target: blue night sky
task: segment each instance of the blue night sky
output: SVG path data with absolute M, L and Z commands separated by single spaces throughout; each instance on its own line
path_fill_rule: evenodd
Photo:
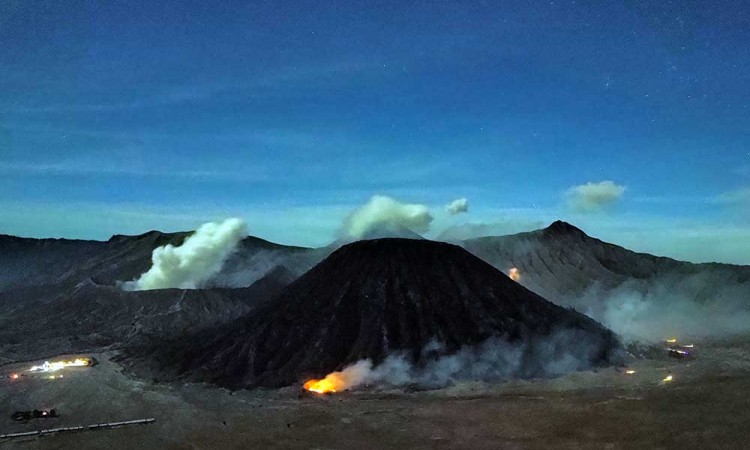
M 191 229 L 203 222 L 233 216 L 245 218 L 252 234 L 286 244 L 325 245 L 335 238 L 344 216 L 376 194 L 430 206 L 435 218 L 430 237 L 466 224 L 499 234 L 537 228 L 561 217 L 595 236 L 637 250 L 691 260 L 750 263 L 750 6 L 742 1 L 423 1 L 113 2 L 9 0 L 0 4 L 0 233 L 39 237 L 107 238 L 114 233 Z M 606 198 L 593 194 L 594 208 L 575 207 L 575 186 L 610 181 L 620 191 Z M 458 197 L 469 199 L 469 212 L 449 217 L 443 206 Z

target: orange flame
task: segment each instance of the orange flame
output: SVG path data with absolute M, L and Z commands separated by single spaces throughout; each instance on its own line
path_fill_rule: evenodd
M 372 371 L 372 364 L 370 360 L 362 360 L 345 368 L 341 371 L 333 372 L 329 374 L 323 379 L 313 379 L 304 383 L 303 388 L 308 391 L 321 394 L 341 392 L 348 389 L 356 387 L 364 383 L 367 376 Z
M 512 280 L 517 282 L 520 281 L 521 277 L 519 269 L 514 267 L 509 270 L 509 274 L 508 275 Z
M 304 383 L 303 388 L 309 391 L 321 394 L 330 393 L 335 393 L 341 390 L 344 386 L 342 381 L 334 378 L 330 375 L 325 378 L 319 380 L 313 379 L 308 381 Z

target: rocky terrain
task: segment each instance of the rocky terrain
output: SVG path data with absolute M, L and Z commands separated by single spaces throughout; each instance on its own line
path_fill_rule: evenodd
M 132 280 L 150 268 L 153 249 L 167 244 L 180 245 L 190 233 L 166 233 L 152 231 L 141 235 L 133 236 L 116 235 L 106 241 L 95 241 L 56 239 L 34 239 L 0 235 L 0 292 L 14 289 L 41 286 L 75 286 L 89 279 L 100 285 L 114 285 L 119 282 Z M 312 249 L 286 246 L 269 242 L 259 238 L 249 236 L 243 240 L 214 284 L 224 287 L 247 287 L 275 267 L 284 266 L 297 277 L 317 262 L 309 262 L 303 258 L 296 259 L 291 256 L 308 252 Z M 287 256 L 292 262 L 285 264 Z
M 204 289 L 124 292 L 117 288 L 118 282 L 133 279 L 150 267 L 152 250 L 161 245 L 182 243 L 189 233 L 163 233 L 155 231 L 136 236 L 114 236 L 107 241 L 86 241 L 55 239 L 30 239 L 0 235 L 0 362 L 88 348 L 103 348 L 171 336 L 178 332 L 193 331 L 228 323 L 248 313 L 253 306 L 270 299 L 346 242 L 336 242 L 319 250 L 285 246 L 247 236 L 219 273 L 206 283 Z M 612 327 L 621 322 L 620 309 L 648 317 L 673 316 L 675 330 L 682 333 L 685 323 L 689 331 L 713 331 L 720 326 L 730 333 L 745 331 L 750 291 L 750 267 L 721 264 L 693 264 L 631 251 L 590 237 L 569 223 L 557 222 L 545 229 L 508 236 L 477 238 L 459 244 L 503 273 L 517 267 L 520 284 L 556 304 L 576 309 Z M 658 338 L 673 330 L 646 323 L 649 333 Z M 401 230 L 400 234 L 417 240 L 418 235 Z M 381 238 L 384 233 L 375 233 L 367 238 Z M 625 322 L 644 318 L 627 316 Z M 710 316 L 720 312 L 712 322 Z
M 87 281 L 72 288 L 49 286 L 0 292 L 0 362 L 36 358 L 61 353 L 123 346 L 129 343 L 158 341 L 231 321 L 249 312 L 277 294 L 289 281 L 282 269 L 276 269 L 249 287 L 237 289 L 208 289 L 188 290 L 174 289 L 128 292 L 114 286 L 100 285 Z
M 744 448 L 748 439 L 749 339 L 745 336 L 696 340 L 697 359 L 677 360 L 656 351 L 623 360 L 625 366 L 597 367 L 595 355 L 604 356 L 613 335 L 575 310 L 590 314 L 617 301 L 623 291 L 650 303 L 667 305 L 664 317 L 694 318 L 712 331 L 742 332 L 747 307 L 749 267 L 718 264 L 692 264 L 630 251 L 592 238 L 569 224 L 558 222 L 543 230 L 518 235 L 480 238 L 460 243 L 470 254 L 454 246 L 418 240 L 341 242 L 319 249 L 290 248 L 249 237 L 204 289 L 123 292 L 116 282 L 132 279 L 149 267 L 151 252 L 156 246 L 184 241 L 186 234 L 147 233 L 139 236 L 116 236 L 106 242 L 24 239 L 0 235 L 0 376 L 23 371 L 47 358 L 77 351 L 101 361 L 94 368 L 64 371 L 65 379 L 49 379 L 44 375 L 0 379 L 0 417 L 5 417 L 0 433 L 155 417 L 152 425 L 0 441 L 0 448 L 285 448 Z M 552 378 L 527 378 L 545 367 L 530 363 L 521 381 L 457 381 L 441 389 L 427 391 L 373 386 L 342 394 L 300 397 L 299 381 L 337 369 L 366 355 L 376 360 L 401 348 L 420 349 L 405 353 L 417 367 L 458 348 L 462 342 L 479 342 L 496 332 L 509 339 L 540 335 L 543 344 L 556 324 L 576 328 L 605 346 L 577 361 L 593 362 L 593 369 Z M 13 411 L 55 407 L 60 417 L 45 423 L 9 421 Z M 211 381 L 229 387 L 293 384 L 283 389 L 229 390 L 191 380 Z M 679 313 L 679 304 L 706 305 L 687 317 Z M 504 274 L 517 267 L 520 283 L 511 282 Z M 145 348 L 164 360 L 154 368 L 154 357 L 145 358 Z M 437 350 L 429 346 L 437 336 L 446 344 Z M 574 309 L 553 306 L 535 294 Z M 583 339 L 553 349 L 575 348 Z M 306 272 L 329 255 L 330 260 Z M 715 315 L 726 304 L 725 315 Z
M 180 245 L 190 233 L 163 233 L 154 231 L 136 236 L 114 236 L 107 241 L 90 241 L 55 239 L 34 239 L 0 236 L 0 362 L 39 357 L 57 353 L 122 346 L 127 343 L 147 339 L 155 340 L 228 322 L 250 311 L 258 304 L 272 297 L 306 270 L 312 264 L 302 257 L 295 259 L 295 255 L 302 254 L 309 249 L 283 246 L 252 237 L 244 239 L 221 273 L 203 289 L 190 290 L 172 289 L 131 292 L 123 291 L 119 286 L 120 282 L 133 279 L 150 268 L 152 249 L 165 244 Z M 237 285 L 242 287 L 235 289 L 220 287 Z
M 0 441 L 0 449 L 101 449 L 106 448 L 179 449 L 316 448 L 421 449 L 714 449 L 744 449 L 750 437 L 750 397 L 744 394 L 750 389 L 750 341 L 694 342 L 702 355 L 693 362 L 665 358 L 631 361 L 632 376 L 614 368 L 574 373 L 554 379 L 519 380 L 500 384 L 469 382 L 438 390 L 417 392 L 361 390 L 339 394 L 299 398 L 299 388 L 230 391 L 206 384 L 162 383 L 127 376 L 106 354 L 94 354 L 101 363 L 91 369 L 67 370 L 63 379 L 50 380 L 42 377 L 0 382 L 0 433 L 27 432 L 42 428 L 67 427 L 154 417 L 154 424 Z M 13 423 L 8 417 L 15 411 L 55 407 L 60 417 L 43 422 Z M 0 367 L 0 371 L 23 371 L 31 362 Z M 661 381 L 670 373 L 675 377 L 671 384 Z
M 521 281 L 526 287 L 558 304 L 580 306 L 580 299 L 592 300 L 589 294 L 602 295 L 624 286 L 642 293 L 657 287 L 681 290 L 689 300 L 704 301 L 729 294 L 734 288 L 750 294 L 750 266 L 738 266 L 726 264 L 695 264 L 633 251 L 590 237 L 581 230 L 567 223 L 559 221 L 544 229 L 515 235 L 484 237 L 465 241 L 461 244 L 469 251 L 505 272 L 514 267 L 519 269 L 522 276 Z

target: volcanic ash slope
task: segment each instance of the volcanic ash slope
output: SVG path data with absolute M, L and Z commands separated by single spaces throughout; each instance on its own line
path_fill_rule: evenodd
M 556 306 L 516 283 L 484 261 L 455 245 L 424 240 L 400 239 L 378 239 L 356 242 L 342 247 L 294 282 L 263 307 L 231 324 L 168 342 L 158 347 L 131 349 L 124 359 L 126 365 L 158 373 L 160 378 L 183 378 L 207 381 L 234 388 L 259 386 L 276 387 L 293 384 L 311 376 L 319 376 L 363 359 L 371 359 L 376 365 L 397 352 L 415 366 L 427 364 L 437 356 L 424 350 L 439 344 L 442 354 L 449 354 L 494 339 L 521 348 L 528 348 L 537 355 L 526 355 L 519 376 L 540 376 L 543 366 L 559 358 L 579 357 L 572 369 L 579 369 L 608 363 L 618 351 L 619 344 L 614 334 L 593 320 L 575 311 Z M 546 348 L 543 362 L 537 357 L 539 348 Z M 559 336 L 565 336 L 561 349 Z

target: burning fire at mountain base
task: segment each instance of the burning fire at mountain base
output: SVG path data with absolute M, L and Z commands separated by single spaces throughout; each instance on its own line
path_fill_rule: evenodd
M 521 278 L 521 275 L 519 269 L 514 267 L 509 270 L 508 275 L 513 281 L 519 282 Z
M 322 379 L 311 379 L 304 383 L 303 388 L 307 391 L 319 394 L 327 394 L 341 392 L 358 386 L 364 383 L 368 374 L 372 372 L 372 363 L 368 360 L 363 360 L 345 368 L 342 371 L 332 372 Z

